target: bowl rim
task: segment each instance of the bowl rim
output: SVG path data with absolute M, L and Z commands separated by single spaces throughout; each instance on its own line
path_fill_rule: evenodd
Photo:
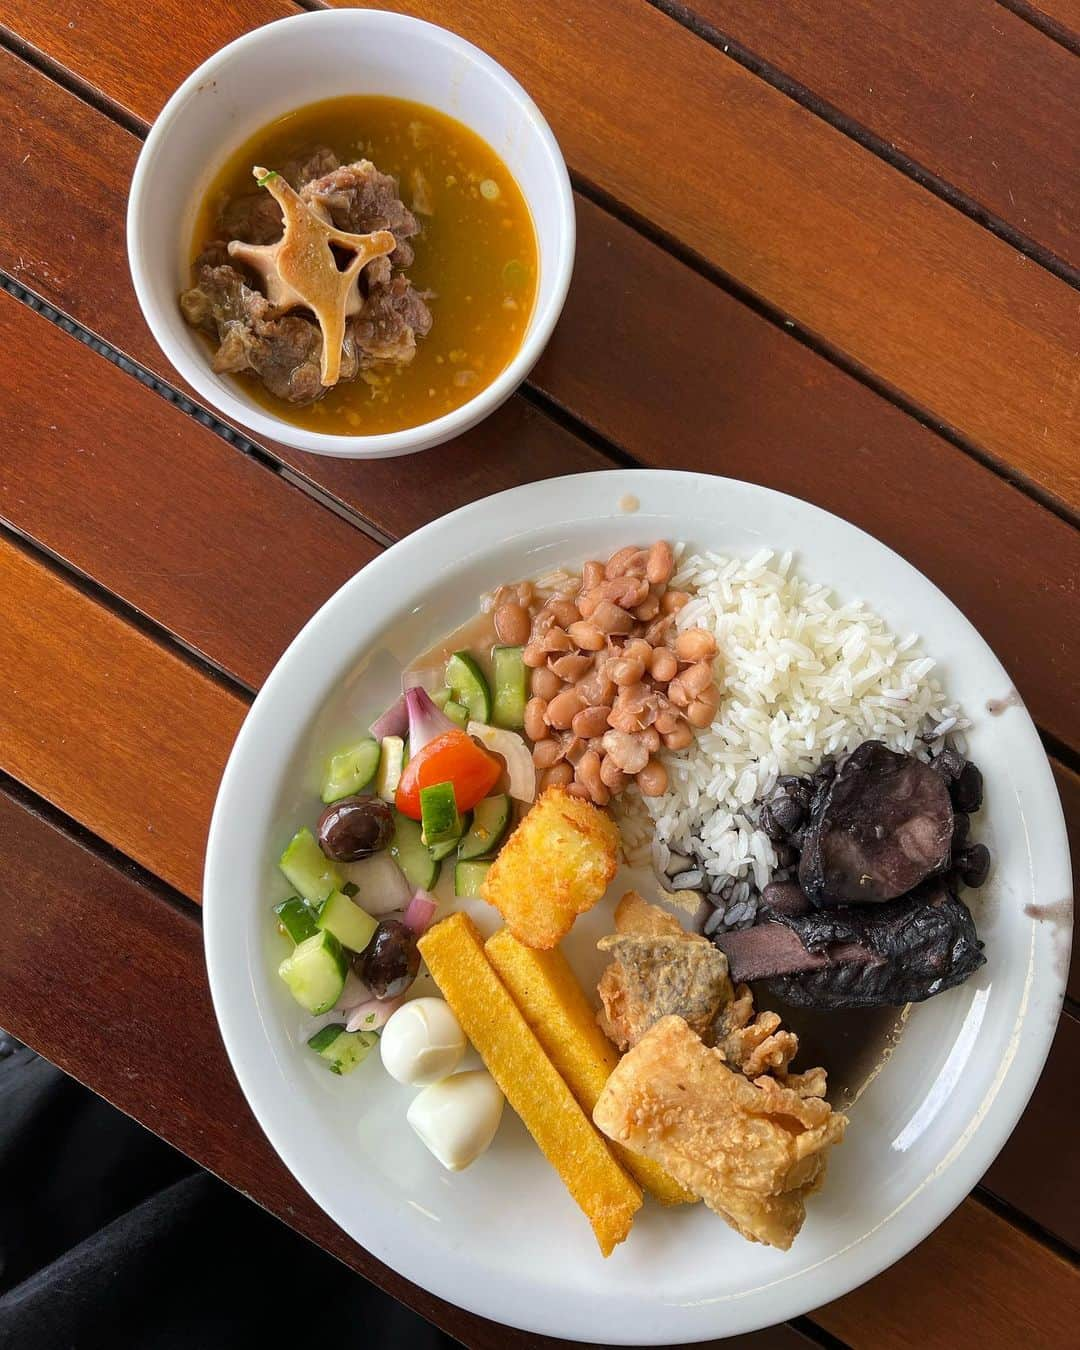
M 541 354 L 563 309 L 572 274 L 576 242 L 576 217 L 569 173 L 557 140 L 536 103 L 518 81 L 486 52 L 456 33 L 424 20 L 391 11 L 368 9 L 334 9 L 303 12 L 245 32 L 209 57 L 180 84 L 157 116 L 138 156 L 129 192 L 126 222 L 128 264 L 140 310 L 157 344 L 177 372 L 212 410 L 258 435 L 303 450 L 334 457 L 381 458 L 416 453 L 464 433 L 495 410 L 522 383 Z M 317 25 L 379 30 L 405 39 L 420 36 L 451 51 L 487 72 L 524 115 L 547 158 L 558 218 L 556 255 L 550 268 L 542 269 L 530 325 L 516 354 L 493 381 L 466 403 L 436 419 L 400 430 L 366 435 L 340 435 L 310 431 L 279 418 L 220 387 L 212 380 L 208 362 L 195 360 L 168 334 L 143 255 L 143 223 L 152 169 L 161 156 L 179 116 L 201 86 L 219 78 L 238 55 L 270 39 L 271 30 Z M 532 212 L 532 203 L 519 182 L 524 197 Z
M 237 963 L 244 955 L 225 949 L 231 895 L 228 834 L 231 803 L 253 772 L 250 760 L 265 733 L 265 716 L 295 688 L 307 650 L 322 643 L 343 615 L 351 613 L 352 595 L 362 587 L 394 580 L 397 548 L 419 549 L 426 558 L 443 556 L 449 537 L 467 540 L 461 562 L 494 545 L 487 536 L 496 522 L 523 521 L 531 493 L 554 512 L 554 494 L 561 494 L 565 520 L 596 508 L 595 494 L 583 486 L 600 481 L 612 503 L 623 494 L 647 493 L 660 474 L 674 482 L 688 500 L 703 480 L 732 494 L 762 494 L 874 543 L 925 597 L 929 591 L 965 639 L 977 641 L 996 675 L 1009 678 L 984 639 L 953 602 L 902 556 L 857 526 L 814 505 L 765 487 L 710 475 L 670 471 L 616 469 L 526 484 L 469 504 L 422 527 L 347 581 L 310 619 L 276 665 L 245 720 L 227 765 L 212 817 L 206 857 L 204 931 L 211 994 L 230 1060 L 252 1109 L 279 1154 L 319 1205 L 341 1224 L 344 1210 L 333 1190 L 311 1179 L 303 1154 L 283 1141 L 292 1131 L 280 1102 L 246 1055 L 240 1023 L 256 1016 L 238 1013 Z M 833 1253 L 831 1259 L 772 1286 L 761 1286 L 743 1300 L 667 1305 L 672 1333 L 680 1342 L 744 1333 L 806 1312 L 865 1283 L 915 1247 L 960 1204 L 1004 1145 L 1039 1079 L 1056 1027 L 1066 980 L 1055 933 L 1033 918 L 1024 993 L 1011 1033 L 1009 1052 L 987 1095 L 970 1103 L 970 1121 L 932 1171 L 913 1175 L 906 1198 L 867 1233 Z M 589 1339 L 582 1322 L 602 1316 L 604 1299 L 594 1311 L 571 1308 L 556 1298 L 543 1307 L 528 1306 L 522 1288 L 489 1287 L 480 1295 L 459 1269 L 422 1268 L 400 1243 L 387 1247 L 385 1234 L 368 1233 L 358 1240 L 372 1244 L 372 1254 L 437 1295 L 476 1313 L 534 1332 Z M 1062 808 L 1047 761 L 1025 706 L 1014 708 L 1031 748 L 1030 773 L 1045 801 L 1044 827 L 1049 846 L 1039 851 L 1043 879 L 1072 888 Z M 597 1338 L 621 1344 L 665 1344 L 636 1327 L 604 1324 Z M 1029 999 L 1036 964 L 1044 981 L 1041 999 Z M 474 528 L 482 514 L 491 517 L 483 532 Z

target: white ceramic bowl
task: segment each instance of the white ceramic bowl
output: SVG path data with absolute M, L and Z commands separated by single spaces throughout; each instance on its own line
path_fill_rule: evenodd
M 278 664 L 248 714 L 225 772 L 211 826 L 205 878 L 205 942 L 214 1003 L 233 1066 L 260 1124 L 301 1184 L 349 1234 L 394 1269 L 443 1298 L 517 1327 L 577 1340 L 656 1345 L 732 1335 L 800 1315 L 849 1291 L 910 1250 L 966 1196 L 1004 1143 L 1038 1078 L 1060 1010 L 1070 943 L 1070 923 L 1037 916 L 1066 912 L 1071 880 L 1062 814 L 1044 751 L 1022 704 L 991 717 L 986 704 L 1010 694 L 1010 678 L 968 621 L 927 579 L 873 538 L 822 510 L 762 487 L 687 473 L 615 471 L 532 484 L 468 506 L 412 534 L 354 577 L 308 623 Z M 510 1110 L 489 1153 L 464 1173 L 446 1174 L 404 1125 L 411 1091 L 390 1079 L 375 1059 L 346 1080 L 332 1077 L 303 1044 L 312 1027 L 274 973 L 282 951 L 269 908 L 288 893 L 274 862 L 296 826 L 316 822 L 321 771 L 338 738 L 363 728 L 396 695 L 401 665 L 468 617 L 484 589 L 661 536 L 748 557 L 764 544 L 794 551 L 802 573 L 870 603 L 900 633 L 916 630 L 974 724 L 968 744 L 986 779 L 986 801 L 975 827 L 994 855 L 991 879 L 971 900 L 988 963 L 963 985 L 914 1008 L 894 1055 L 853 1108 L 847 1138 L 831 1157 L 827 1185 L 810 1201 L 806 1225 L 788 1254 L 746 1243 L 703 1208 L 643 1208 L 628 1239 L 605 1263 L 582 1216 Z M 604 903 L 576 922 L 566 948 L 583 979 L 597 974 L 596 936 L 609 930 L 618 881 Z M 494 912 L 472 901 L 488 932 Z M 636 514 L 626 515 L 627 495 L 640 500 Z
M 157 119 L 140 154 L 132 182 L 127 219 L 128 257 L 137 298 L 154 337 L 179 374 L 216 410 L 261 435 L 301 449 L 334 456 L 361 458 L 403 455 L 434 446 L 466 431 L 497 408 L 523 380 L 540 355 L 562 310 L 573 266 L 575 231 L 573 198 L 565 163 L 553 134 L 533 101 L 511 76 L 478 48 L 448 31 L 404 15 L 362 8 L 305 13 L 252 30 L 213 55 L 178 88 Z M 211 181 L 233 149 L 276 118 L 315 101 L 348 94 L 397 96 L 434 107 L 469 126 L 495 149 L 514 175 L 531 210 L 540 252 L 537 300 L 521 348 L 499 376 L 465 405 L 433 421 L 398 432 L 361 436 L 318 434 L 277 418 L 247 396 L 238 381 L 211 371 L 207 348 L 179 313 L 178 295 L 189 283 L 189 247 L 197 209 Z

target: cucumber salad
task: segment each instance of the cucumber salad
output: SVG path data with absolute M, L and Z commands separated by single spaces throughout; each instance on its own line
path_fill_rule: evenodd
M 335 1075 L 349 1074 L 366 1059 L 416 979 L 421 965 L 417 942 L 435 918 L 439 903 L 433 894 L 443 869 L 452 867 L 454 896 L 475 898 L 515 815 L 515 802 L 532 803 L 537 787 L 531 751 L 521 735 L 528 695 L 528 673 L 521 646 L 493 645 L 487 674 L 475 653 L 455 650 L 426 688 L 414 683 L 371 726 L 367 735 L 335 749 L 325 766 L 321 796 L 323 810 L 316 827 L 297 829 L 278 862 L 294 893 L 274 908 L 279 934 L 290 944 L 277 972 L 298 1004 L 313 1017 L 338 1014 L 309 1038 L 308 1045 Z

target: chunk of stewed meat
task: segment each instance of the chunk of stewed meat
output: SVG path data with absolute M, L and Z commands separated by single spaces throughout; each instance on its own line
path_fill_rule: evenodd
M 389 258 L 393 266 L 402 268 L 410 266 L 414 256 L 412 247 L 407 241 L 420 230 L 416 218 L 400 198 L 396 182 L 390 175 L 379 172 L 370 161 L 364 160 L 338 167 L 301 187 L 301 197 L 320 206 L 339 229 L 359 234 L 388 229 L 394 234 L 397 246 Z
M 417 338 L 425 336 L 432 327 L 432 316 L 424 300 L 406 277 L 399 274 L 380 283 L 371 285 L 360 313 L 349 322 L 348 330 L 355 347 L 355 353 L 361 369 L 383 362 L 408 363 L 415 354 Z
M 928 876 L 948 865 L 953 831 L 953 809 L 943 777 L 915 757 L 892 751 L 881 742 L 869 741 L 859 746 L 841 765 L 832 780 L 817 791 L 805 833 L 798 882 L 816 904 L 889 901 L 908 892 Z

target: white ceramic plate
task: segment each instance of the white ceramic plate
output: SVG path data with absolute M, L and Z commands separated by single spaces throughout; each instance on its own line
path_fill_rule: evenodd
M 1023 1109 L 1043 1065 L 1061 1003 L 1070 944 L 1069 919 L 1038 919 L 1032 913 L 1067 914 L 1071 884 L 1062 814 L 1047 761 L 1028 714 L 1018 703 L 991 717 L 986 705 L 1011 693 L 1010 678 L 966 618 L 916 570 L 864 532 L 802 501 L 749 484 L 691 474 L 619 470 L 537 483 L 470 505 L 409 536 L 347 583 L 304 628 L 273 671 L 241 730 L 221 786 L 210 833 L 205 880 L 205 939 L 213 1000 L 233 1066 L 256 1116 L 285 1163 L 324 1210 L 379 1259 L 445 1300 L 516 1327 L 567 1338 L 653 1345 L 741 1333 L 805 1313 L 862 1283 L 914 1246 L 960 1202 L 994 1158 Z M 977 824 L 995 859 L 991 881 L 972 901 L 988 962 L 967 984 L 915 1008 L 898 1049 L 852 1111 L 852 1125 L 793 1250 L 786 1254 L 744 1242 L 702 1207 L 664 1211 L 647 1203 L 628 1241 L 604 1262 L 585 1220 L 509 1110 L 491 1151 L 464 1174 L 446 1174 L 404 1123 L 411 1091 L 392 1082 L 376 1060 L 344 1081 L 328 1074 L 303 1043 L 311 1027 L 274 974 L 281 952 L 269 908 L 288 891 L 274 863 L 296 826 L 317 819 L 320 770 L 337 734 L 366 725 L 395 695 L 401 665 L 474 612 L 479 594 L 504 580 L 532 575 L 660 536 L 747 556 L 762 545 L 794 550 L 805 574 L 870 603 L 900 632 L 918 630 L 974 724 L 968 744 L 986 779 L 986 804 Z M 580 962 L 611 913 L 608 902 L 575 928 L 573 959 Z

